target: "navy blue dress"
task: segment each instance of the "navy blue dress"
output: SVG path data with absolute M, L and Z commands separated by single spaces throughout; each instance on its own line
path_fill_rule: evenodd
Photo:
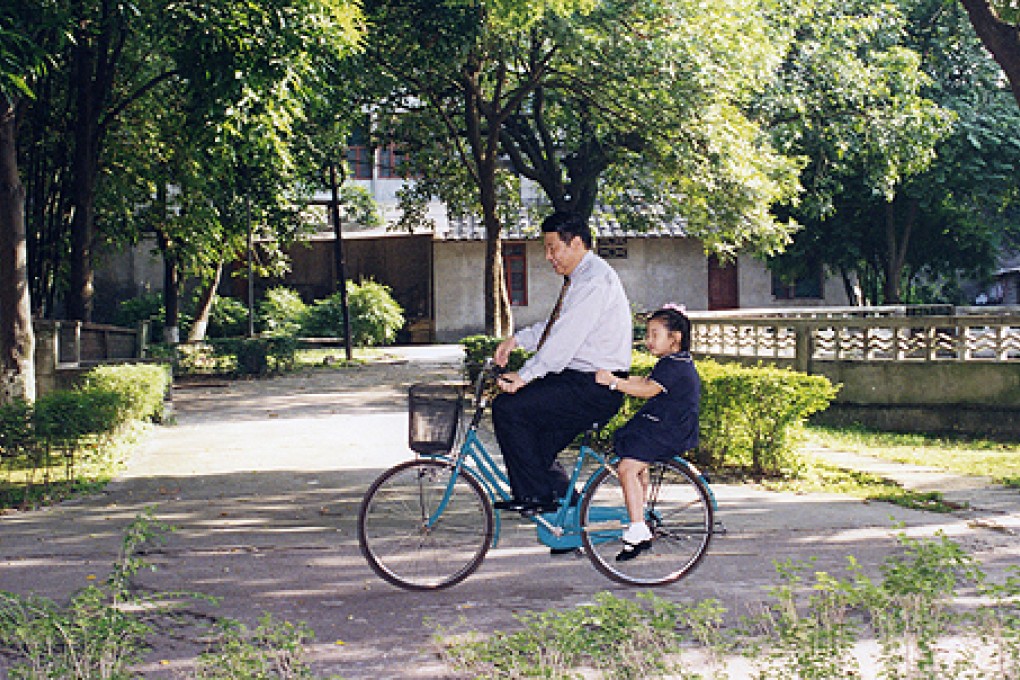
M 656 364 L 648 377 L 662 387 L 662 392 L 647 401 L 631 420 L 617 430 L 614 436 L 614 445 L 618 456 L 648 462 L 663 461 L 698 446 L 699 426 L 700 380 L 692 358 L 688 352 L 679 352 L 662 358 Z

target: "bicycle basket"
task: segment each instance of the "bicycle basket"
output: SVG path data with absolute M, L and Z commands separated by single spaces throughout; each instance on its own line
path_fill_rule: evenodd
M 409 388 L 409 447 L 418 454 L 431 454 L 448 452 L 452 447 L 456 436 L 462 408 L 462 388 L 458 385 L 432 384 L 416 384 Z

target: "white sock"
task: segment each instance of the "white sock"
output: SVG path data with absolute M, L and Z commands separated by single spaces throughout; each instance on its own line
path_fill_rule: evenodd
M 627 543 L 635 544 L 650 539 L 652 535 L 645 522 L 638 522 L 636 523 L 631 523 L 624 532 L 622 537 Z

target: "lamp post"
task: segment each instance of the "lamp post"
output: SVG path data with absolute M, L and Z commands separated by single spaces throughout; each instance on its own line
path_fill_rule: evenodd
M 341 296 L 341 301 L 343 316 L 343 327 L 346 357 L 348 361 L 353 360 L 350 317 L 346 285 L 345 265 L 343 252 L 341 223 L 339 211 L 339 189 L 335 162 L 331 161 L 329 167 L 329 174 L 331 193 L 330 209 L 335 239 L 334 252 L 337 271 L 338 286 Z
M 250 338 L 254 337 L 254 285 L 253 262 L 253 238 L 251 217 L 250 194 L 246 192 L 245 197 L 245 206 L 247 234 L 247 290 L 248 312 L 248 329 L 247 336 Z

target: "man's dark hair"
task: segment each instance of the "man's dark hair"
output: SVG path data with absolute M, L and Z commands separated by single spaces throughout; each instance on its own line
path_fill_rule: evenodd
M 669 332 L 680 332 L 681 336 L 680 351 L 690 351 L 691 339 L 691 323 L 687 316 L 683 313 L 675 309 L 667 308 L 663 308 L 653 313 L 648 319 L 648 321 L 656 320 L 664 324 L 664 325 Z
M 588 250 L 592 248 L 592 237 L 591 230 L 587 223 L 587 220 L 576 214 L 563 212 L 555 212 L 544 219 L 541 226 L 542 232 L 547 233 L 556 232 L 564 243 L 569 244 L 575 235 L 580 238 Z

